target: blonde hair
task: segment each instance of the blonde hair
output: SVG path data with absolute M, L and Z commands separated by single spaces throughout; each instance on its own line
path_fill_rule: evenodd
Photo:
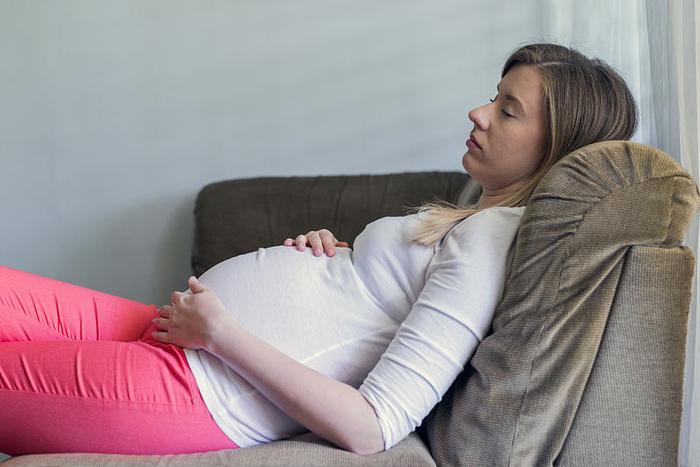
M 540 166 L 524 185 L 496 205 L 513 207 L 526 205 L 534 189 L 548 170 L 564 156 L 586 145 L 607 140 L 628 140 L 634 134 L 637 124 L 637 107 L 633 97 L 623 78 L 611 67 L 597 58 L 590 59 L 574 49 L 554 44 L 541 43 L 525 45 L 512 53 L 503 66 L 501 78 L 516 65 L 534 66 L 539 72 L 543 85 L 545 116 L 545 143 L 543 150 L 545 155 Z M 464 207 L 442 200 L 436 200 L 411 208 L 408 212 L 417 213 L 421 223 L 411 239 L 419 244 L 432 245 L 446 235 L 452 227 L 464 219 L 479 211 L 475 204 Z

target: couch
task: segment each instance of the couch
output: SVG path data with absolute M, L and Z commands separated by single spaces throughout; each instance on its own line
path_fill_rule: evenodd
M 670 156 L 654 148 L 630 142 L 616 141 L 592 144 L 562 158 L 539 183 L 522 218 L 502 301 L 497 308 L 491 331 L 440 402 L 413 433 L 389 451 L 366 456 L 353 454 L 338 448 L 311 433 L 253 448 L 166 456 L 130 456 L 95 454 L 45 454 L 14 457 L 6 462 L 7 467 L 31 465 L 179 465 L 488 466 L 521 466 L 676 465 L 681 409 L 686 333 L 695 259 L 683 239 L 700 203 L 700 194 L 694 180 Z M 207 185 L 198 195 L 194 211 L 196 222 L 191 260 L 193 272 L 198 275 L 221 260 L 265 246 L 279 245 L 287 236 L 326 226 L 341 240 L 352 240 L 367 223 L 382 216 L 404 215 L 405 208 L 436 197 L 456 201 L 470 184 L 468 175 L 454 171 L 323 177 L 273 177 L 225 181 Z

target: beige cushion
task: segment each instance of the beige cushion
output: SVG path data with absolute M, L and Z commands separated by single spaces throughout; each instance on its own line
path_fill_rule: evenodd
M 210 466 L 277 466 L 281 467 L 300 466 L 317 466 L 378 467 L 386 466 L 427 467 L 436 466 L 429 452 L 415 432 L 388 451 L 372 455 L 364 456 L 343 450 L 323 440 L 312 432 L 294 438 L 243 449 L 226 450 L 195 454 L 149 456 L 145 455 L 70 454 L 52 454 L 30 455 L 15 457 L 2 464 L 3 467 L 33 466 L 119 466 L 123 465 L 136 466 L 148 466 L 157 465 L 162 467 L 191 466 L 203 467 Z
M 683 168 L 667 155 L 653 148 L 630 142 L 604 142 L 585 147 L 559 161 L 538 185 L 524 214 L 516 241 L 515 255 L 503 298 L 492 323 L 493 333 L 482 342 L 468 366 L 425 422 L 432 453 L 439 465 L 551 465 L 559 455 L 575 416 L 595 360 L 630 246 L 678 247 L 698 207 L 700 199 L 696 185 Z M 691 280 L 685 266 L 677 280 L 688 286 Z M 646 277 L 645 287 L 657 287 L 652 277 Z M 659 394 L 662 399 L 676 394 Z

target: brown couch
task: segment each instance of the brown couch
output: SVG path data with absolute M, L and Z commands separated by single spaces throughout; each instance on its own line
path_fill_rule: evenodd
M 436 465 L 501 466 L 677 465 L 686 329 L 695 259 L 688 248 L 680 244 L 700 204 L 700 194 L 694 181 L 671 157 L 655 149 L 630 142 L 607 142 L 588 146 L 562 159 L 539 184 L 523 216 L 504 296 L 493 321 L 492 330 L 445 396 L 414 433 L 387 452 L 362 457 L 342 450 L 310 433 L 254 448 L 170 456 L 128 456 L 93 454 L 54 454 L 19 456 L 6 462 L 7 467 L 28 465 L 236 465 L 432 466 Z M 455 201 L 468 178 L 465 174 L 435 172 L 370 176 L 264 178 L 218 182 L 202 189 L 195 206 L 196 225 L 191 268 L 197 275 L 225 258 L 268 245 L 278 245 L 287 235 L 326 226 L 341 239 L 353 239 L 368 222 L 382 216 L 404 214 L 403 208 L 437 196 Z

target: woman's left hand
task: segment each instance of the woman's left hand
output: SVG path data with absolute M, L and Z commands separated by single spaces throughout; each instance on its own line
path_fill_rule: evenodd
M 183 347 L 194 349 L 206 349 L 215 338 L 216 333 L 221 331 L 221 327 L 228 325 L 229 317 L 222 302 L 212 290 L 206 287 L 193 276 L 188 278 L 189 292 L 174 291 L 171 296 L 171 305 L 165 305 L 158 309 L 160 317 L 153 319 L 154 323 L 159 330 L 151 334 L 156 341 L 173 344 Z

